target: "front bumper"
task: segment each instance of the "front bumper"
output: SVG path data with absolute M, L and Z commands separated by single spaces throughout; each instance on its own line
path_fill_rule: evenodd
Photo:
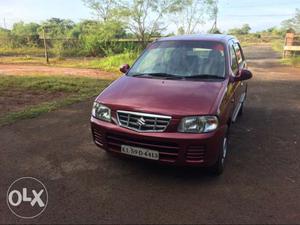
M 91 120 L 91 126 L 94 142 L 100 147 L 107 151 L 121 155 L 128 156 L 121 153 L 121 145 L 126 145 L 159 151 L 159 163 L 176 165 L 181 166 L 196 166 L 207 167 L 213 165 L 217 160 L 219 155 L 220 147 L 227 128 L 226 126 L 221 126 L 214 132 L 203 134 L 196 134 L 172 132 L 165 132 L 143 133 L 138 132 L 125 128 L 123 128 L 113 123 L 101 121 L 92 117 Z

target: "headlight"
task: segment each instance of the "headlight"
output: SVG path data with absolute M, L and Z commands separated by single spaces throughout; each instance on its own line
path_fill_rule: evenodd
M 182 119 L 178 129 L 179 132 L 194 133 L 207 133 L 216 130 L 218 126 L 218 118 L 215 116 L 196 116 L 194 117 L 187 117 Z
M 92 116 L 98 119 L 103 120 L 109 122 L 111 122 L 111 112 L 110 108 L 106 107 L 106 106 L 101 104 L 97 102 L 94 102 L 92 112 Z

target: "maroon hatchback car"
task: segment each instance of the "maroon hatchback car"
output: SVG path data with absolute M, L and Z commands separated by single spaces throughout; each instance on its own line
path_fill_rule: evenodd
M 96 98 L 92 109 L 91 126 L 94 142 L 100 147 L 109 152 L 132 157 L 137 157 L 160 163 L 187 166 L 193 166 L 210 167 L 215 174 L 222 174 L 225 160 L 228 150 L 228 133 L 230 126 L 242 112 L 247 93 L 247 85 L 244 81 L 252 77 L 251 72 L 247 70 L 247 65 L 240 44 L 234 37 L 226 35 L 188 35 L 160 39 L 150 44 L 132 66 L 124 65 L 120 70 L 125 74 L 115 81 Z

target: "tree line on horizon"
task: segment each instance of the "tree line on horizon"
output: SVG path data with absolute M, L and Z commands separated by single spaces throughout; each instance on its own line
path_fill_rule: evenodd
M 55 49 L 57 55 L 60 56 L 69 49 L 69 55 L 88 56 L 102 56 L 129 51 L 134 51 L 144 47 L 155 37 L 166 36 L 178 34 L 190 34 L 199 32 L 200 28 L 206 23 L 212 22 L 212 28 L 207 32 L 214 33 L 221 33 L 217 25 L 218 11 L 218 0 L 130 0 L 126 1 L 106 0 L 83 0 L 83 2 L 92 12 L 96 19 L 86 20 L 76 23 L 71 20 L 66 19 L 52 18 L 40 23 L 29 23 L 19 22 L 14 24 L 11 30 L 0 28 L 0 46 L 9 48 L 38 47 L 43 47 L 43 40 L 45 37 L 47 45 L 51 48 Z M 287 28 L 292 28 L 297 31 L 300 31 L 300 10 L 297 8 L 295 17 L 283 22 L 280 28 L 275 27 L 262 31 L 282 36 Z M 230 29 L 227 33 L 235 35 L 245 35 L 250 33 L 251 28 L 247 23 L 241 27 Z M 164 34 L 171 22 L 177 29 L 176 33 Z M 137 39 L 136 43 L 126 42 L 121 43 L 112 41 L 120 39 Z

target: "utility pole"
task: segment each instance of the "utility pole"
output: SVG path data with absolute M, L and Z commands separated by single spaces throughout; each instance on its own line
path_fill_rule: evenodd
M 5 29 L 7 29 L 5 16 L 3 19 L 3 24 Z
M 43 33 L 43 40 L 44 44 L 45 54 L 46 63 L 49 64 L 49 59 L 47 45 L 45 34 L 45 27 L 44 26 L 42 27 Z

